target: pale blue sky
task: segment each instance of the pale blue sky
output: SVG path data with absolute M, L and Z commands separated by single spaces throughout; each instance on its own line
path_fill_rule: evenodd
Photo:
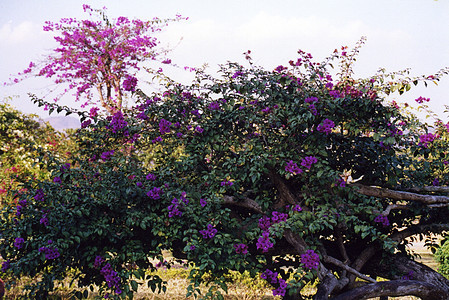
M 296 50 L 303 49 L 321 60 L 342 45 L 353 46 L 362 35 L 368 38 L 366 45 L 362 48 L 356 68 L 357 75 L 370 76 L 381 66 L 392 72 L 411 67 L 413 75 L 431 74 L 449 65 L 449 5 L 447 1 L 419 0 L 378 0 L 374 1 L 344 0 L 249 1 L 243 0 L 214 1 L 208 0 L 199 1 L 187 0 L 126 0 L 92 1 L 58 0 L 0 0 L 0 82 L 6 81 L 13 74 L 24 69 L 30 61 L 36 61 L 54 45 L 50 35 L 41 31 L 45 20 L 57 21 L 64 17 L 86 18 L 81 8 L 83 3 L 99 8 L 106 6 L 110 17 L 126 16 L 132 18 L 150 19 L 154 17 L 172 17 L 178 13 L 190 18 L 186 21 L 170 25 L 160 38 L 163 45 L 176 46 L 172 54 L 173 60 L 180 65 L 199 66 L 206 62 L 213 67 L 228 60 L 244 62 L 242 53 L 251 49 L 255 63 L 271 68 L 296 58 Z M 39 95 L 45 94 L 44 88 L 51 82 L 43 80 L 30 80 L 13 87 L 1 87 L 0 97 L 20 95 L 13 103 L 23 111 L 47 115 L 28 101 L 25 92 L 33 92 Z M 411 102 L 419 96 L 430 97 L 432 109 L 442 112 L 442 104 L 449 104 L 449 78 L 445 78 L 438 87 L 420 88 L 398 100 Z M 71 105 L 69 98 L 63 104 Z

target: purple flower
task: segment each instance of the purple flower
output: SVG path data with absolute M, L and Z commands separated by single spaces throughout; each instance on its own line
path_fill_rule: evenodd
M 196 249 L 196 246 L 195 245 L 191 245 L 190 248 L 191 252 L 192 251 Z
M 199 232 L 203 237 L 205 239 L 209 238 L 213 238 L 216 234 L 218 229 L 214 228 L 212 224 L 208 224 L 207 227 L 208 228 L 204 230 L 200 230 Z
M 430 100 L 430 98 L 425 98 L 421 96 L 419 98 L 415 99 L 416 102 L 420 104 L 422 104 L 424 102 L 429 102 Z
M 92 107 L 90 110 L 89 115 L 92 119 L 93 118 L 97 116 L 98 116 L 98 114 L 99 108 L 97 107 Z
M 437 178 L 436 177 L 432 183 L 433 186 L 439 186 L 440 182 L 439 184 L 439 179 Z
M 138 79 L 132 76 L 127 76 L 123 83 L 123 88 L 125 91 L 129 91 L 134 92 L 137 84 Z
M 329 95 L 333 97 L 333 98 L 337 98 L 341 97 L 340 92 L 336 90 L 330 90 L 329 93 Z
M 155 181 L 156 180 L 156 176 L 154 174 L 150 173 L 147 175 L 146 176 L 146 180 L 148 180 Z
M 147 196 L 152 199 L 155 200 L 156 200 L 160 199 L 160 194 L 162 193 L 162 189 L 157 187 L 154 187 L 154 188 L 147 192 Z
M 232 78 L 236 78 L 240 76 L 244 75 L 244 73 L 240 71 L 236 71 L 233 75 Z
M 44 193 L 42 189 L 38 189 L 36 192 L 36 196 L 35 194 L 34 199 L 37 201 L 44 201 L 44 197 L 45 197 Z
M 201 207 L 205 207 L 207 205 L 207 201 L 204 199 L 200 199 L 200 203 Z
M 180 199 L 179 201 L 177 198 L 174 198 L 171 203 L 173 203 L 168 207 L 169 215 L 168 213 L 169 218 L 171 218 L 177 216 L 182 216 L 183 212 L 181 211 L 184 207 L 185 203 Z
M 248 252 L 248 246 L 245 244 L 241 243 L 239 244 L 235 244 L 234 246 L 236 253 L 241 254 L 239 253 L 243 254 L 247 254 Z
M 306 103 L 313 103 L 318 102 L 318 98 L 316 97 L 309 97 L 304 100 Z
M 335 124 L 332 120 L 326 119 L 323 122 L 317 126 L 317 130 L 326 134 L 328 134 L 332 132 L 332 128 L 336 127 L 335 126 Z
M 95 268 L 99 268 L 103 263 L 104 262 L 104 258 L 101 256 L 96 256 L 93 267 Z
M 22 248 L 24 243 L 24 239 L 20 237 L 19 237 L 15 239 L 14 243 L 14 247 L 18 248 L 16 249 L 20 249 Z
M 111 119 L 111 121 L 108 127 L 109 128 L 115 133 L 119 132 L 119 131 L 125 129 L 128 124 L 126 120 L 125 122 L 124 116 L 121 111 L 117 111 L 119 112 L 114 113 Z
M 117 294 L 118 290 L 121 294 L 121 286 L 120 282 L 121 280 L 117 272 L 113 270 L 111 265 L 107 262 L 101 269 L 100 273 L 104 276 L 106 282 L 109 288 L 115 288 Z
M 293 175 L 299 174 L 303 172 L 298 166 L 298 165 L 291 160 L 286 164 L 285 171 L 289 172 L 295 174 Z
M 81 128 L 85 128 L 89 126 L 91 124 L 91 120 L 89 119 L 81 123 Z
M 258 238 L 258 240 L 256 244 L 257 249 L 262 249 L 262 252 L 269 252 L 267 251 L 275 245 L 269 240 L 269 233 L 268 231 L 264 231 L 262 234 L 262 236 Z
M 271 224 L 271 219 L 269 217 L 265 216 L 261 217 L 258 222 L 258 227 L 264 231 L 266 231 L 270 228 Z
M 273 210 L 271 220 L 272 224 L 283 222 L 287 221 L 288 215 L 289 214 L 281 213 Z
M 195 131 L 201 134 L 202 132 L 203 134 L 204 129 L 203 129 L 199 126 L 198 125 L 195 129 Z
M 302 207 L 301 209 L 300 205 L 296 205 L 291 209 L 294 211 L 298 212 L 302 211 Z
M 53 180 L 54 183 L 61 183 L 61 178 L 57 176 L 55 176 Z
M 101 155 L 101 159 L 104 161 L 110 160 L 113 154 L 114 154 L 114 150 L 110 150 L 112 151 L 107 151 L 102 153 Z
M 2 262 L 1 272 L 4 273 L 10 268 L 10 261 L 9 259 L 7 260 Z
M 318 161 L 316 157 L 312 156 L 307 156 L 309 157 L 306 157 L 302 160 L 301 165 L 302 166 L 308 169 L 310 169 L 312 165 L 313 164 L 318 162 L 316 161 Z
M 390 224 L 387 216 L 385 216 L 381 214 L 377 216 L 374 220 L 374 222 L 380 223 L 385 227 L 389 226 Z
M 39 247 L 39 252 L 43 252 L 45 254 L 45 258 L 48 260 L 50 260 L 58 258 L 60 255 L 60 254 L 57 248 L 53 247 L 41 247 L 40 249 Z
M 306 253 L 301 255 L 301 262 L 305 268 L 309 269 L 310 270 L 314 269 L 318 269 L 319 263 L 319 255 L 312 250 L 307 250 Z
M 433 142 L 437 137 L 438 136 L 431 134 L 433 133 L 427 133 L 429 134 L 421 135 L 420 138 L 420 143 L 423 147 L 427 148 L 429 143 Z
M 172 123 L 164 119 L 161 119 L 159 123 L 159 130 L 161 134 L 165 134 L 170 132 L 170 127 Z
M 218 101 L 215 101 L 209 104 L 209 109 L 212 110 L 218 110 L 220 109 L 220 105 Z
M 48 221 L 47 214 L 44 214 L 40 220 L 40 224 L 43 224 L 45 227 L 48 226 Z
M 142 187 L 143 186 L 142 182 L 136 182 L 136 186 L 138 187 Z
M 232 186 L 233 184 L 234 183 L 228 180 L 227 181 L 223 181 L 221 182 L 221 186 Z

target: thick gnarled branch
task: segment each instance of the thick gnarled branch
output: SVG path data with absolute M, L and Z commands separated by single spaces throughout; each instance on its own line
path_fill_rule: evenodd
M 384 296 L 392 296 L 394 297 L 411 295 L 419 297 L 424 300 L 443 300 L 448 299 L 449 295 L 447 292 L 439 287 L 426 282 L 411 280 L 395 280 L 391 281 L 387 281 L 372 283 L 356 288 L 332 298 L 332 300 L 350 300 L 357 299 L 361 300 Z
M 440 204 L 444 203 L 445 204 L 449 203 L 449 197 L 445 196 L 433 195 L 424 195 L 410 192 L 391 190 L 391 189 L 369 186 L 358 184 L 353 184 L 351 185 L 357 187 L 357 191 L 361 194 L 374 197 L 381 198 L 388 198 L 394 200 L 400 200 L 420 202 L 427 205 Z

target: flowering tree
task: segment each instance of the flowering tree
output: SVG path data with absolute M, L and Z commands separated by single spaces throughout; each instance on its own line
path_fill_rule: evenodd
M 199 71 L 194 85 L 188 86 L 172 83 L 164 94 L 146 95 L 138 90 L 140 102 L 134 109 L 117 112 L 106 118 L 80 113 L 86 125 L 77 133 L 80 150 L 70 163 L 54 160 L 48 165 L 53 171 L 51 181 L 29 182 L 26 186 L 28 192 L 17 196 L 17 204 L 3 210 L 0 226 L 2 237 L 0 252 L 4 259 L 2 271 L 15 276 L 41 274 L 40 281 L 29 287 L 27 297 L 45 297 L 54 286 L 54 281 L 74 273 L 80 288 L 95 284 L 106 297 L 124 298 L 131 296 L 143 281 L 154 290 L 166 291 L 161 278 L 144 272 L 155 268 L 148 258 L 163 261 L 162 249 L 169 249 L 179 261 L 191 267 L 188 295 L 199 295 L 201 283 L 210 284 L 210 289 L 201 296 L 223 299 L 222 292 L 226 290 L 227 273 L 232 270 L 249 272 L 266 280 L 273 286 L 273 294 L 288 299 L 301 299 L 313 296 L 300 294 L 306 284 L 317 284 L 314 299 L 364 299 L 379 296 L 415 295 L 425 299 L 448 299 L 449 282 L 438 273 L 413 259 L 407 238 L 419 233 L 433 247 L 428 234 L 447 231 L 448 179 L 447 126 L 439 121 L 432 132 L 413 115 L 403 113 L 401 107 L 382 98 L 393 89 L 406 91 L 414 82 L 438 79 L 447 69 L 431 77 L 409 78 L 404 75 L 395 82 L 389 80 L 390 74 L 379 73 L 369 79 L 353 79 L 351 69 L 359 44 L 353 52 L 337 52 L 320 64 L 313 62 L 311 55 L 300 51 L 298 59 L 271 71 L 252 65 L 248 68 L 232 63 L 222 65 L 219 79 Z M 341 62 L 337 74 L 330 74 L 329 67 L 334 61 Z M 145 163 L 145 148 L 152 148 L 152 163 Z M 78 298 L 88 297 L 87 289 L 74 292 Z
M 76 101 L 88 101 L 84 104 L 96 104 L 97 99 L 92 91 L 96 91 L 101 106 L 111 113 L 123 108 L 125 94 L 134 91 L 137 83 L 136 72 L 140 70 L 143 61 L 158 60 L 165 64 L 170 64 L 171 60 L 163 58 L 167 51 L 158 47 L 159 42 L 154 34 L 163 29 L 169 22 L 183 19 L 180 15 L 168 20 L 154 19 L 150 21 L 143 21 L 138 19 L 130 20 L 124 16 L 110 21 L 107 17 L 104 10 L 94 9 L 87 5 L 83 5 L 84 12 L 88 13 L 95 20 L 77 20 L 73 18 L 64 18 L 58 23 L 47 21 L 43 30 L 57 33 L 55 39 L 59 45 L 45 60 L 42 64 L 30 63 L 28 68 L 21 73 L 22 78 L 32 75 L 52 78 L 59 88 L 65 85 L 65 89 L 56 96 L 55 100 L 59 100 L 67 92 L 73 90 Z
M 39 151 L 52 152 L 52 156 L 61 157 L 68 157 L 75 149 L 66 133 L 58 132 L 47 124 L 42 124 L 35 119 L 37 116 L 23 114 L 7 103 L 0 103 L 0 205 L 11 201 L 12 197 L 8 197 L 8 191 L 17 188 L 24 182 L 32 178 L 40 180 L 49 179 L 49 173 L 44 164 L 36 164 L 35 158 Z

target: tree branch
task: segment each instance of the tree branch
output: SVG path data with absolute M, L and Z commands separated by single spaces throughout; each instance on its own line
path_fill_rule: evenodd
M 449 231 L 449 224 L 426 224 L 422 225 L 413 225 L 403 230 L 394 233 L 389 237 L 395 241 L 401 241 L 408 237 L 419 233 L 423 233 L 431 231 L 436 233 L 440 233 L 444 231 Z
M 394 280 L 392 281 L 387 281 L 372 283 L 356 288 L 332 298 L 332 300 L 351 300 L 356 299 L 361 300 L 384 296 L 394 296 L 392 297 L 412 295 L 419 297 L 424 300 L 445 300 L 449 296 L 447 292 L 436 286 L 426 282 L 411 280 Z
M 324 261 L 330 263 L 343 269 L 362 279 L 366 280 L 366 281 L 374 283 L 377 282 L 377 281 L 361 273 L 345 264 L 339 260 L 330 256 L 324 255 L 323 258 Z
M 260 214 L 264 213 L 262 209 L 258 203 L 254 200 L 246 197 L 242 199 L 237 199 L 237 201 L 234 197 L 225 195 L 224 197 L 223 195 L 223 203 L 225 204 L 242 207 L 247 208 L 256 212 Z
M 404 200 L 420 202 L 428 205 L 430 204 L 434 204 L 449 203 L 449 197 L 445 196 L 431 195 L 424 195 L 415 193 L 400 191 L 391 190 L 386 188 L 382 188 L 362 185 L 360 184 L 351 184 L 359 189 L 356 190 L 361 194 L 374 197 L 381 198 L 389 198 L 395 200 Z

